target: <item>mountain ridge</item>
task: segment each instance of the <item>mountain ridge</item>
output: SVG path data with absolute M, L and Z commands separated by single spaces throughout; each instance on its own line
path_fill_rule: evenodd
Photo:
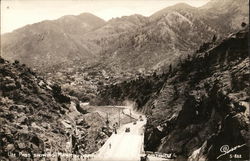
M 56 22 L 51 23 L 47 21 L 44 25 L 35 24 L 34 28 L 27 30 L 24 32 L 15 32 L 12 36 L 2 37 L 2 44 L 1 53 L 3 57 L 12 61 L 17 59 L 21 62 L 38 69 L 41 73 L 47 77 L 51 76 L 63 84 L 67 85 L 67 80 L 58 79 L 53 76 L 57 75 L 63 77 L 68 77 L 69 73 L 72 77 L 88 81 L 74 81 L 73 85 L 75 90 L 82 83 L 91 84 L 91 91 L 96 91 L 99 87 L 97 80 L 104 83 L 113 82 L 112 78 L 117 81 L 134 77 L 138 74 L 152 73 L 156 71 L 161 73 L 169 66 L 187 57 L 189 53 L 194 53 L 200 46 L 205 44 L 213 39 L 220 39 L 230 34 L 237 29 L 241 27 L 243 20 L 248 18 L 244 4 L 249 1 L 243 0 L 241 4 L 237 4 L 222 12 L 213 7 L 208 9 L 196 8 L 183 4 L 167 7 L 168 9 L 161 10 L 159 15 L 155 17 L 146 17 L 139 15 L 126 16 L 105 22 L 97 18 L 97 23 L 94 21 L 92 26 L 86 25 L 81 26 L 82 21 L 73 19 L 75 23 L 65 23 L 64 19 L 68 17 L 67 16 L 58 21 L 63 22 L 59 26 Z M 90 79 L 85 77 L 76 72 L 84 71 L 84 73 L 92 73 L 94 69 L 95 76 Z M 73 16 L 68 16 L 70 21 Z M 101 69 L 102 73 L 97 71 Z M 90 14 L 90 17 L 94 16 Z M 88 69 L 88 71 L 83 70 Z
M 242 9 L 242 5 L 247 4 L 249 0 L 241 0 L 240 4 L 236 4 L 231 7 L 234 12 L 226 15 L 219 13 L 219 11 L 212 13 L 217 10 L 215 8 L 218 1 L 213 1 L 199 8 L 193 7 L 184 3 L 177 4 L 163 9 L 155 13 L 149 17 L 145 17 L 137 14 L 129 16 L 125 16 L 118 18 L 112 19 L 106 22 L 98 17 L 90 13 L 83 13 L 76 16 L 70 15 L 62 17 L 56 20 L 45 21 L 24 27 L 13 32 L 13 34 L 9 33 L 2 36 L 2 56 L 8 59 L 13 60 L 15 56 L 24 54 L 24 57 L 29 58 L 26 56 L 31 52 L 35 53 L 38 52 L 38 57 L 43 54 L 42 50 L 37 47 L 32 47 L 30 51 L 19 42 L 31 41 L 33 39 L 37 39 L 38 35 L 36 34 L 43 34 L 51 40 L 48 45 L 48 50 L 55 51 L 50 55 L 53 57 L 47 65 L 52 65 L 56 64 L 57 57 L 56 54 L 61 55 L 58 57 L 63 57 L 64 53 L 66 59 L 61 59 L 57 61 L 60 63 L 69 60 L 69 62 L 75 61 L 69 57 L 70 53 L 78 53 L 73 58 L 75 57 L 82 60 L 90 58 L 91 59 L 96 59 L 100 54 L 108 52 L 107 46 L 111 45 L 112 50 L 114 50 L 123 44 L 128 44 L 128 41 L 134 41 L 126 35 L 135 34 L 130 36 L 137 36 L 135 30 L 139 29 L 139 32 L 144 32 L 142 29 L 153 23 L 159 25 L 161 20 L 161 24 L 168 23 L 172 23 L 175 18 L 181 19 L 199 25 L 198 27 L 206 27 L 200 29 L 210 33 L 209 30 L 213 30 L 213 34 L 220 34 L 224 35 L 234 29 L 229 28 L 225 30 L 226 25 L 238 24 L 235 26 L 240 26 L 240 21 L 246 20 L 245 18 L 241 18 L 241 14 L 245 15 L 245 9 Z M 171 26 L 174 27 L 174 31 L 170 31 L 173 29 L 157 29 L 157 26 L 152 26 L 153 32 L 159 32 L 156 30 L 162 30 L 159 36 L 164 33 L 168 33 L 173 36 L 168 36 L 172 40 L 175 34 L 180 36 L 180 42 L 189 37 L 190 36 L 181 34 L 184 30 L 180 31 L 176 31 L 176 29 L 180 28 L 181 24 L 177 23 Z M 57 46 L 54 36 L 59 35 L 58 42 L 62 41 L 63 46 L 67 46 L 65 50 L 60 51 L 60 49 L 55 50 L 52 46 Z M 41 67 L 44 62 L 40 63 L 34 60 L 23 62 L 31 66 L 35 64 Z M 227 16 L 228 20 L 223 24 L 217 22 L 221 21 L 220 18 L 216 18 L 217 14 L 222 17 Z M 223 1 L 223 6 L 231 6 L 228 1 Z M 21 50 L 18 55 L 13 53 L 14 50 Z M 51 32 L 51 38 L 43 33 Z M 201 41 L 207 41 L 209 38 L 201 38 Z M 169 18 L 168 22 L 163 21 L 164 18 Z M 116 39 L 120 40 L 120 45 L 116 43 Z M 188 42 L 193 43 L 194 39 L 186 41 Z M 158 39 L 156 36 L 152 35 L 153 39 Z M 140 39 L 144 37 L 146 35 L 141 35 Z M 14 42 L 20 43 L 18 45 L 12 43 Z M 31 38 L 24 38 L 25 35 Z M 18 57 L 22 62 L 22 57 Z M 44 54 L 46 54 L 46 46 L 45 49 Z M 231 15 L 234 13 L 239 15 Z M 214 35 L 210 34 L 210 38 Z M 121 37 L 125 34 L 125 38 Z M 113 45 L 115 43 L 118 45 Z M 201 44 L 198 44 L 197 47 Z

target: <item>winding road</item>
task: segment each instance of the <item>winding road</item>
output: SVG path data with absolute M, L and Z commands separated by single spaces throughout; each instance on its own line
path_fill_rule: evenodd
M 133 111 L 132 110 L 131 115 L 132 117 L 137 119 L 136 124 L 132 123 L 129 123 L 122 126 L 117 130 L 117 134 L 113 133 L 109 139 L 106 142 L 99 150 L 93 160 L 101 160 L 112 161 L 110 160 L 120 161 L 124 160 L 129 161 L 138 161 L 140 158 L 141 153 L 143 153 L 144 127 L 145 123 L 146 125 L 146 120 L 145 116 L 142 116 L 143 120 L 141 121 L 140 122 L 139 117 L 140 115 Z M 122 111 L 126 114 L 130 114 L 130 110 L 131 109 L 127 108 Z M 125 132 L 125 128 L 130 128 L 130 132 Z
M 138 113 L 134 111 L 129 107 L 124 106 L 119 108 L 123 108 L 123 111 L 125 115 L 130 115 L 130 111 L 131 112 L 131 116 L 137 120 L 135 125 L 134 122 L 133 122 L 123 125 L 117 130 L 117 134 L 113 133 L 110 137 L 91 160 L 92 161 L 140 161 L 140 156 L 145 156 L 144 147 L 144 125 L 145 125 L 147 121 L 145 116 Z M 148 157 L 149 161 L 165 161 L 169 159 L 166 159 L 156 157 L 150 156 Z M 130 128 L 130 132 L 125 132 L 126 128 Z M 143 119 L 140 119 L 140 115 L 141 117 Z

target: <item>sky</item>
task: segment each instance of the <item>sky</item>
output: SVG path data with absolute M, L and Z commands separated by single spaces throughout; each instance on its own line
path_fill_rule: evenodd
M 199 7 L 207 3 L 210 0 L 1 0 L 1 34 L 9 32 L 26 25 L 31 24 L 45 20 L 54 20 L 66 15 L 78 15 L 82 13 L 87 12 L 91 13 L 107 21 L 108 20 L 113 18 L 135 14 L 140 14 L 145 16 L 149 16 L 158 11 L 166 7 L 173 5 L 177 3 L 183 3 L 183 2 L 195 7 Z

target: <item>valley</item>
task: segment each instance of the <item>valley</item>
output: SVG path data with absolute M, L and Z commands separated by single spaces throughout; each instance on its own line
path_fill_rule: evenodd
M 249 7 L 249 0 L 211 0 L 202 7 L 194 7 L 184 3 L 179 3 L 162 9 L 149 16 L 145 16 L 137 14 L 115 18 L 106 21 L 90 13 L 84 13 L 77 15 L 67 15 L 55 20 L 47 20 L 26 26 L 5 34 L 1 35 L 0 78 L 0 160 L 50 160 L 54 161 L 83 160 L 117 160 L 143 161 L 143 157 L 147 156 L 149 160 L 204 161 L 221 160 L 249 160 L 249 154 L 249 75 Z M 46 157 L 46 154 L 56 154 L 52 157 Z

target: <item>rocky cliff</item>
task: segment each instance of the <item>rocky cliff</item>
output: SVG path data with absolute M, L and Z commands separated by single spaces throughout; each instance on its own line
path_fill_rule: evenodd
M 165 74 L 159 75 L 155 74 L 150 77 L 146 77 L 133 81 L 128 81 L 123 83 L 108 87 L 99 94 L 107 100 L 115 101 L 130 100 L 136 102 L 137 108 L 147 114 L 148 120 L 145 136 L 145 150 L 167 153 L 174 153 L 181 159 L 197 160 L 236 159 L 248 159 L 249 143 L 249 90 L 249 68 L 248 45 L 248 28 L 247 28 L 229 36 L 223 40 L 211 42 L 204 45 L 195 53 L 182 60 L 174 66 L 170 66 Z M 224 152 L 231 149 L 232 151 L 224 155 Z M 225 145 L 227 149 L 223 151 Z
M 190 160 L 195 159 L 195 160 L 204 159 L 212 160 L 219 159 L 227 159 L 233 158 L 239 154 L 241 159 L 248 159 L 248 148 L 247 144 L 249 139 L 249 134 L 248 130 L 249 124 L 249 74 L 248 39 L 248 29 L 239 32 L 222 41 L 219 45 L 215 45 L 202 53 L 198 53 L 191 58 L 180 64 L 176 72 L 169 77 L 165 83 L 156 99 L 152 99 L 144 108 L 152 108 L 148 126 L 149 124 L 148 136 L 146 139 L 146 149 L 155 150 L 168 153 L 172 152 L 183 155 L 186 157 L 190 156 Z M 222 152 L 219 149 L 225 145 L 228 145 L 230 149 L 242 145 L 242 146 L 231 153 L 221 156 Z M 151 142 L 159 142 L 152 149 Z M 155 127 L 160 126 L 163 130 L 159 132 Z M 154 133 L 155 130 L 159 133 Z
M 46 81 L 24 65 L 16 61 L 12 63 L 0 58 L 0 120 L 1 124 L 0 131 L 0 160 L 28 160 L 34 158 L 40 160 L 35 156 L 38 154 L 45 154 L 47 155 L 60 152 L 63 153 L 82 154 L 95 152 L 104 142 L 110 133 L 106 125 L 104 118 L 95 113 L 88 113 L 80 107 L 78 99 L 65 95 L 62 91 L 60 86 Z

